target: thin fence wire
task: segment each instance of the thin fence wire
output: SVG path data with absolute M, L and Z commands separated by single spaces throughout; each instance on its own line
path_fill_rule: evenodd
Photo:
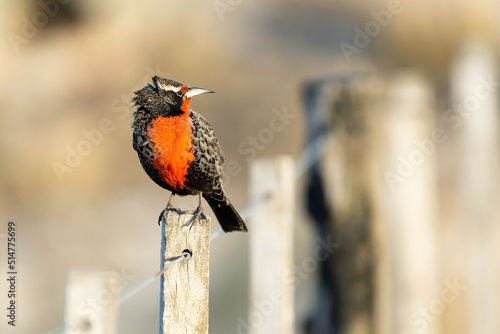
M 321 159 L 327 150 L 325 134 L 320 134 L 313 140 L 310 143 L 303 151 L 295 161 L 295 181 L 299 178 L 318 161 Z M 170 264 L 161 271 L 145 280 L 121 295 L 119 298 L 120 303 L 128 299 L 135 294 L 151 283 L 157 278 L 161 276 L 166 270 L 179 262 L 183 259 L 181 254 L 178 259 Z M 272 193 L 267 193 L 252 201 L 240 214 L 243 220 L 248 218 L 264 203 L 272 196 L 275 195 Z M 211 235 L 210 241 L 212 241 L 224 234 L 223 230 L 219 229 Z
M 192 255 L 188 252 L 183 252 L 181 256 L 176 257 L 175 260 L 165 267 L 160 271 L 124 293 L 117 299 L 120 304 L 122 303 L 151 283 L 153 281 L 158 278 L 168 270 L 171 267 L 183 260 L 189 260 Z

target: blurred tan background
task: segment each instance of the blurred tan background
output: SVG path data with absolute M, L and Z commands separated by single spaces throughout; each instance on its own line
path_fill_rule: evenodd
M 207 1 L 73 1 L 63 2 L 1 1 L 0 26 L 3 38 L 0 43 L 0 152 L 2 157 L 0 180 L 0 233 L 5 233 L 8 220 L 13 219 L 18 225 L 18 326 L 13 330 L 2 321 L 0 327 L 13 333 L 46 333 L 63 323 L 65 273 L 72 269 L 125 272 L 130 278 L 129 288 L 156 272 L 159 266 L 160 230 L 156 223 L 158 215 L 168 200 L 169 193 L 155 185 L 142 170 L 131 144 L 131 92 L 145 86 L 153 75 L 171 78 L 186 84 L 207 88 L 218 93 L 193 100 L 192 107 L 206 117 L 215 129 L 228 160 L 235 160 L 239 171 L 226 180 L 226 189 L 236 207 L 242 210 L 247 204 L 247 170 L 253 155 L 248 152 L 249 136 L 256 136 L 262 128 L 268 127 L 275 108 L 297 116 L 273 140 L 256 151 L 257 158 L 284 153 L 298 156 L 306 144 L 306 122 L 301 93 L 304 81 L 328 74 L 356 70 L 370 71 L 384 77 L 403 69 L 416 69 L 428 79 L 438 106 L 443 110 L 448 107 L 451 64 L 465 41 L 472 39 L 490 47 L 495 53 L 498 47 L 500 4 L 494 0 L 400 1 L 397 12 L 367 46 L 347 57 L 342 53 L 341 43 L 354 44 L 356 29 L 375 19 L 373 13 L 394 5 L 395 1 L 307 1 Z M 210 281 L 210 326 L 212 333 L 235 333 L 239 316 L 245 317 L 248 308 L 247 237 L 243 234 L 222 235 L 212 246 Z M 159 281 L 121 305 L 119 333 L 148 333 L 158 331 Z M 312 250 L 316 232 L 303 208 L 303 194 L 297 194 L 296 258 L 300 260 Z M 297 328 L 299 333 L 314 304 L 315 274 L 296 291 Z M 175 203 L 184 208 L 196 206 L 196 198 L 177 198 Z M 453 164 L 454 152 L 443 154 L 442 165 Z M 462 316 L 461 311 L 454 311 L 450 323 Z M 78 159 L 69 151 L 85 152 Z M 89 134 L 94 134 L 94 143 L 87 145 Z M 2 279 L 0 290 L 7 291 Z M 3 249 L 0 258 L 4 262 L 5 253 Z

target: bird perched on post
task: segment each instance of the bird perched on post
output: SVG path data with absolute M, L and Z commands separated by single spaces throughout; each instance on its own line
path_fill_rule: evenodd
M 165 209 L 159 217 L 159 222 L 166 210 L 178 210 L 173 207 L 173 200 L 175 195 L 199 195 L 199 203 L 190 222 L 192 224 L 202 213 L 202 206 L 201 197 L 205 198 L 216 216 L 224 232 L 239 231 L 247 231 L 247 227 L 225 193 L 222 184 L 222 170 L 224 162 L 224 156 L 214 131 L 206 119 L 189 108 L 192 96 L 207 93 L 213 93 L 213 91 L 201 88 L 187 86 L 175 81 L 153 76 L 153 85 L 149 84 L 140 90 L 135 92 L 135 96 L 132 100 L 137 108 L 133 115 L 133 148 L 137 151 L 142 167 L 151 179 L 160 186 L 168 190 L 172 193 Z

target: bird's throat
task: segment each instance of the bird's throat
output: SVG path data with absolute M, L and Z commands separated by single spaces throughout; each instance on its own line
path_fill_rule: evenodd
M 183 102 L 181 106 L 181 111 L 182 109 L 183 113 L 189 114 L 189 107 L 191 100 L 191 98 L 186 98 Z

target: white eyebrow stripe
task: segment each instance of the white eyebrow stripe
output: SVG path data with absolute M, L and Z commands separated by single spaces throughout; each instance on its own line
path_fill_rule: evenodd
M 163 83 L 159 82 L 158 85 L 159 87 L 157 88 L 167 91 L 177 91 L 182 87 L 179 87 L 171 85 L 164 85 Z

